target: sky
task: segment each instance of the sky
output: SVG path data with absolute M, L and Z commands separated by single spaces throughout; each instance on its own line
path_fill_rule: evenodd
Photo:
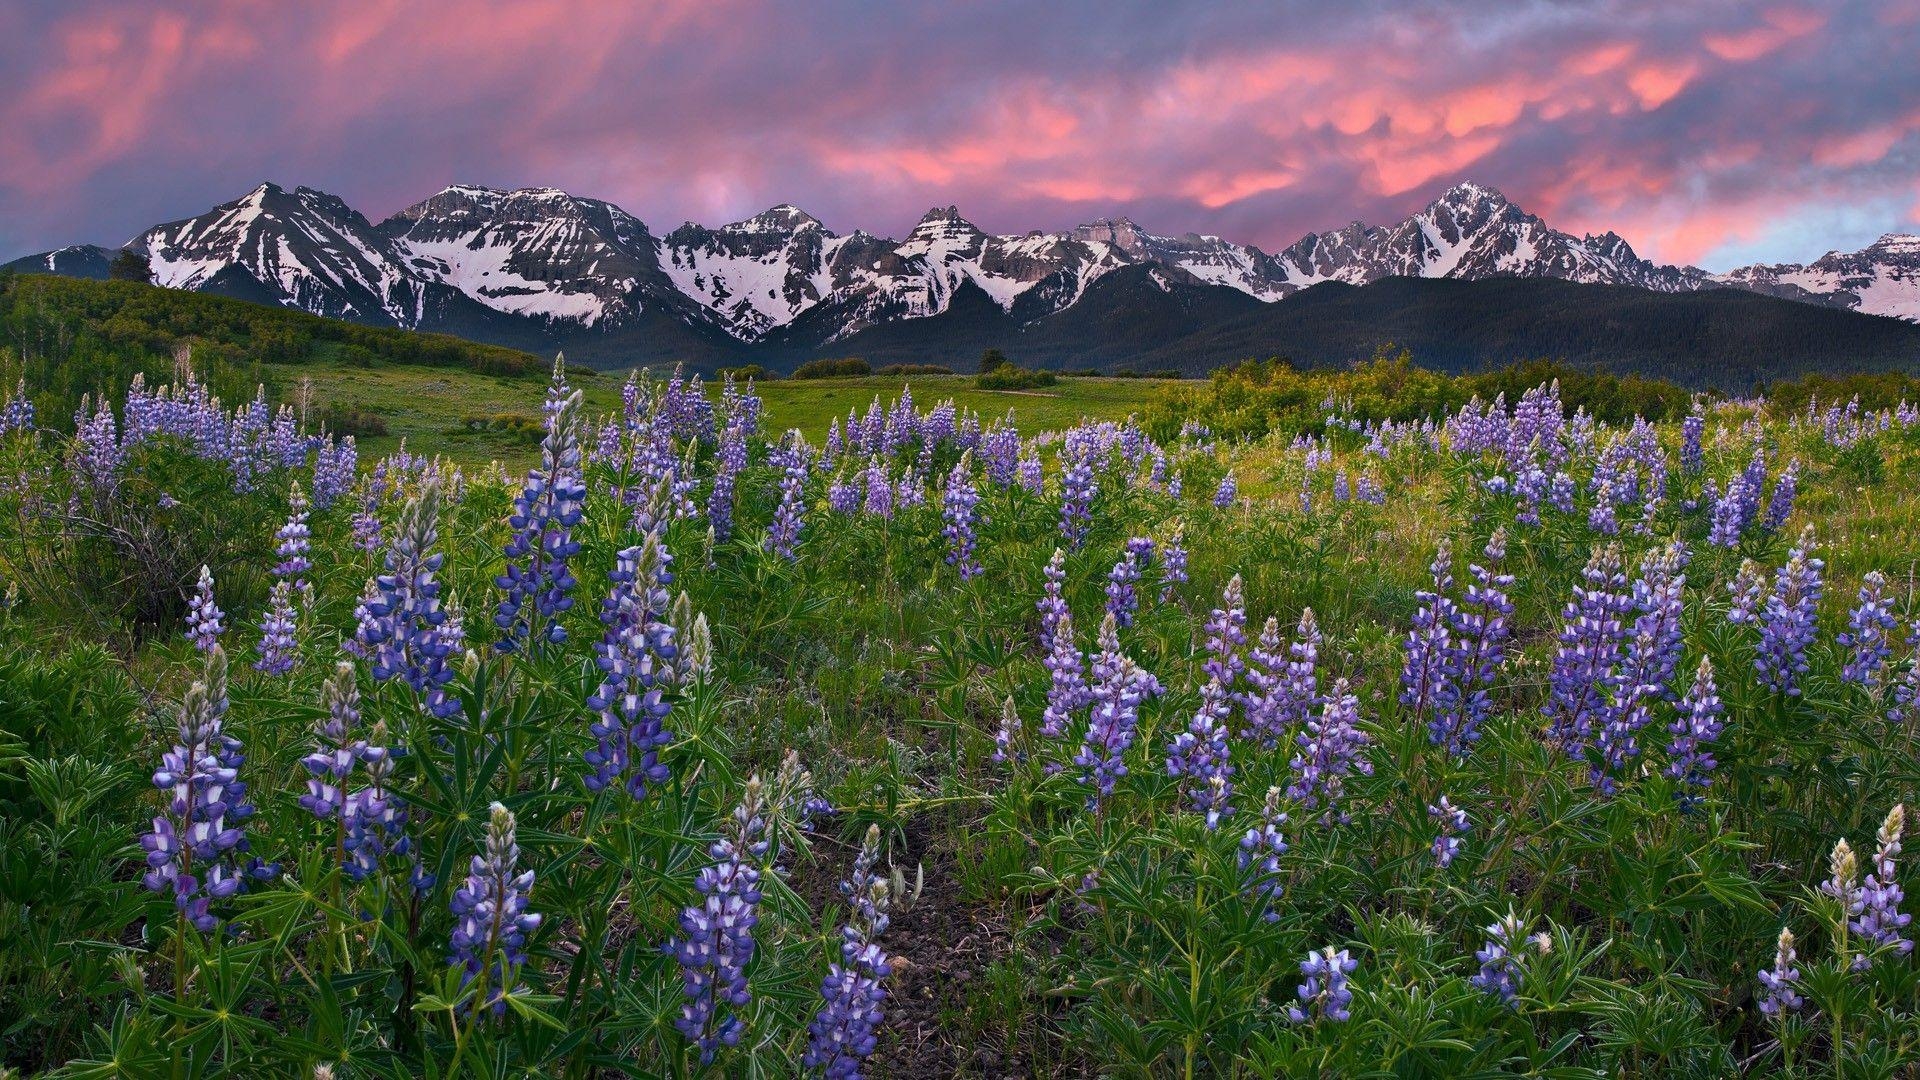
M 1483 182 L 1570 233 L 1618 231 L 1646 257 L 1722 269 L 1752 261 L 1802 261 L 1920 223 L 1920 0 L 1755 3 L 1675 0 L 1273 3 L 1084 2 L 778 3 L 732 0 L 437 2 L 433 0 L 71 0 L 0 4 L 0 259 L 73 242 L 122 243 L 149 225 L 197 214 L 266 180 L 334 192 L 376 221 L 453 183 L 554 187 L 619 203 L 661 234 L 687 219 L 715 226 L 788 201 L 835 229 L 903 236 L 929 207 L 952 204 L 988 231 L 1059 230 L 1102 216 L 1128 216 L 1155 233 L 1203 232 L 1277 251 L 1309 231 L 1400 220 L 1461 179 Z

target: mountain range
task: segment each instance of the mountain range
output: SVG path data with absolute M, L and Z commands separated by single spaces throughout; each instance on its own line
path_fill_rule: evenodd
M 989 235 L 950 206 L 929 211 L 903 240 L 832 232 L 806 211 L 787 204 L 715 229 L 689 222 L 661 235 L 615 204 L 542 187 L 510 191 L 456 184 L 375 224 L 333 194 L 263 183 L 239 199 L 144 231 L 125 245 L 148 256 L 158 285 L 231 295 L 360 322 L 442 332 L 609 365 L 685 360 L 701 365 L 758 361 L 778 369 L 823 354 L 953 363 L 979 343 L 1002 346 L 1019 362 L 1048 366 L 1168 366 L 1198 369 L 1250 355 L 1282 354 L 1317 363 L 1364 344 L 1367 323 L 1392 324 L 1411 310 L 1428 311 L 1427 321 L 1401 326 L 1394 340 L 1412 345 L 1431 323 L 1466 341 L 1485 339 L 1477 363 L 1552 353 L 1632 369 L 1666 364 L 1670 350 L 1622 348 L 1606 313 L 1628 309 L 1662 327 L 1749 321 L 1772 331 L 1727 327 L 1736 339 L 1708 343 L 1764 353 L 1773 341 L 1872 338 L 1864 363 L 1913 367 L 1920 359 L 1914 336 L 1874 315 L 1920 324 L 1920 235 L 1889 235 L 1857 253 L 1834 252 L 1806 265 L 1753 265 L 1722 274 L 1643 260 L 1618 234 L 1576 236 L 1556 230 L 1485 185 L 1461 182 L 1403 222 L 1309 234 L 1275 254 L 1210 235 L 1159 236 L 1124 218 L 1096 220 L 1064 232 Z M 7 264 L 12 269 L 104 278 L 114 251 L 89 245 L 40 253 Z M 1528 278 L 1611 290 L 1457 285 Z M 1742 303 L 1711 297 L 1729 289 L 1759 294 Z M 1764 296 L 1828 314 L 1751 302 Z M 1528 315 L 1559 312 L 1558 330 Z M 1477 362 L 1453 355 L 1446 367 Z

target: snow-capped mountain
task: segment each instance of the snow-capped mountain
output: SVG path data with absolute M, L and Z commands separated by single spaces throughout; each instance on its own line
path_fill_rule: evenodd
M 333 195 L 303 187 L 290 192 L 265 182 L 241 198 L 197 216 L 150 228 L 128 245 L 148 255 L 156 284 L 173 288 L 234 293 L 251 298 L 267 298 L 318 314 L 363 321 L 417 324 L 422 310 L 422 282 L 404 269 L 393 248 L 361 214 Z
M 366 322 L 452 332 L 529 347 L 591 340 L 626 349 L 642 338 L 661 349 L 697 346 L 712 355 L 817 350 L 874 328 L 942 315 L 976 290 L 1013 326 L 1026 328 L 1076 305 L 1104 278 L 1123 268 L 1148 267 L 1146 281 L 1163 290 L 1226 289 L 1261 302 L 1276 302 L 1322 281 L 1364 285 L 1386 278 L 1549 278 L 1677 292 L 1724 286 L 1920 322 L 1920 237 L 1892 235 L 1857 253 L 1833 253 L 1807 265 L 1749 266 L 1724 274 L 1649 262 L 1613 233 L 1580 237 L 1560 232 L 1485 185 L 1460 183 L 1403 222 L 1310 234 L 1275 254 L 1208 235 L 1158 236 L 1125 218 L 1096 220 L 1066 231 L 993 236 L 950 207 L 935 208 L 898 242 L 858 230 L 841 236 L 797 206 L 781 205 L 717 229 L 689 222 L 661 236 L 615 204 L 545 188 L 510 190 L 454 185 L 374 225 L 336 196 L 306 188 L 286 190 L 269 183 L 200 215 L 148 229 L 128 245 L 147 254 L 162 286 L 220 292 Z M 8 264 L 16 269 L 101 277 L 112 252 L 89 246 L 59 249 Z M 1220 312 L 1232 307 L 1203 302 L 1180 310 Z
M 1613 233 L 1579 238 L 1552 229 L 1544 221 L 1512 204 L 1495 189 L 1472 183 L 1461 183 L 1415 215 L 1391 227 L 1371 227 L 1358 222 L 1332 233 L 1310 234 L 1275 256 L 1285 283 L 1297 288 L 1332 279 L 1362 285 L 1391 275 L 1475 280 L 1499 276 L 1548 277 L 1592 284 L 1627 284 L 1666 292 L 1699 288 L 1707 275 L 1695 268 L 1658 265 L 1639 258 L 1627 242 Z
M 1920 234 L 1888 234 L 1856 253 L 1831 252 L 1809 264 L 1754 265 L 1712 277 L 1712 281 L 1791 299 L 1815 302 L 1920 322 Z

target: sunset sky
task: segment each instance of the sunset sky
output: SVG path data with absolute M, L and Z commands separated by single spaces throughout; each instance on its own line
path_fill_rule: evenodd
M 497 3 L 81 0 L 0 5 L 0 259 L 73 242 L 122 243 L 144 226 L 201 212 L 267 179 L 333 191 L 376 220 L 453 182 L 553 186 L 619 203 L 662 232 L 687 219 L 718 225 L 783 201 L 806 207 L 833 229 L 901 236 L 929 206 L 952 203 L 989 231 L 1065 228 L 1097 216 L 1128 215 L 1155 232 L 1210 232 L 1275 250 L 1310 230 L 1402 218 L 1459 179 L 1480 180 L 1569 232 L 1617 230 L 1648 257 L 1721 269 L 1753 260 L 1804 260 L 1920 223 L 1920 0 L 1778 5 L 1724 2 L 1209 4 L 856 4 L 504 2 Z

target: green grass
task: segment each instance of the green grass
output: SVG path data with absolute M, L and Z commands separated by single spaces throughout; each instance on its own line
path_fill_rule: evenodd
M 533 457 L 533 444 L 503 432 L 461 430 L 467 418 L 497 416 L 538 417 L 543 390 L 541 378 L 488 375 L 454 369 L 391 365 L 370 367 L 317 363 L 275 370 L 286 398 L 299 399 L 302 380 L 310 380 L 312 409 L 356 409 L 380 416 L 389 428 L 386 437 L 360 437 L 362 453 L 376 455 L 389 451 L 404 437 L 415 452 L 442 453 L 462 462 L 520 462 Z M 922 409 L 947 398 L 990 421 L 1010 413 L 1023 435 L 1070 427 L 1082 419 L 1117 420 L 1143 412 L 1173 380 L 1070 378 L 1044 390 L 986 391 L 974 389 L 972 376 L 948 376 L 876 376 L 814 380 L 777 380 L 756 384 L 765 404 L 765 429 L 772 433 L 797 428 L 816 443 L 823 439 L 831 421 L 855 408 L 863 414 L 876 395 L 888 403 L 908 385 Z M 590 415 L 618 409 L 624 373 L 572 369 L 569 377 L 584 390 Z

